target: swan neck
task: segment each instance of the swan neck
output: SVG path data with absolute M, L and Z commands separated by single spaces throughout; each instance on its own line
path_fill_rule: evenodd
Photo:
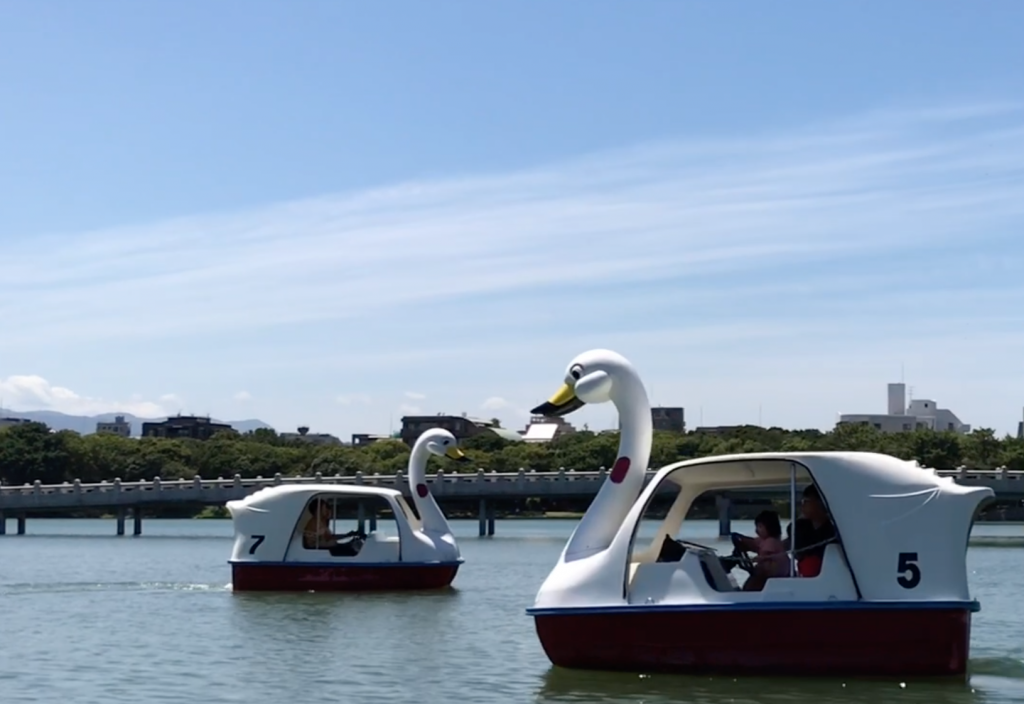
M 652 443 L 653 426 L 650 407 L 644 387 L 638 380 L 630 378 L 623 386 L 622 392 L 613 401 L 620 419 L 620 439 L 618 457 L 627 457 L 634 463 L 636 471 L 644 473 L 647 469 Z

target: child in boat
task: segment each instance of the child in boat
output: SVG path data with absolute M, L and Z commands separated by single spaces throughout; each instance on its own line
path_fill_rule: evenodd
M 788 576 L 789 570 L 788 559 L 784 545 L 781 539 L 782 531 L 778 514 L 774 511 L 767 510 L 760 513 L 755 519 L 755 525 L 757 536 L 753 541 L 758 557 L 754 560 L 755 568 L 743 586 L 743 591 L 761 591 L 768 578 Z

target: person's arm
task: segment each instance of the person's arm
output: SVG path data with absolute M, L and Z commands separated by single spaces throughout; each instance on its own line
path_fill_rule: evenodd
M 757 552 L 757 539 L 743 535 L 739 533 L 732 533 L 731 537 L 734 545 L 743 551 L 752 552 Z

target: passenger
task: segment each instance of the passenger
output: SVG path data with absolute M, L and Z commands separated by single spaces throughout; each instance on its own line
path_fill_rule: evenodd
M 781 537 L 782 530 L 778 515 L 775 511 L 767 510 L 760 513 L 755 519 L 755 526 L 757 537 L 753 541 L 758 556 L 754 561 L 754 570 L 743 586 L 743 591 L 758 591 L 762 590 L 767 580 L 774 577 L 784 577 L 789 575 L 789 569 L 788 558 Z
M 801 506 L 802 517 L 796 520 L 796 542 L 795 546 L 798 574 L 803 577 L 815 577 L 820 574 L 826 545 L 837 538 L 836 530 L 830 519 L 816 487 L 812 485 L 805 489 Z M 785 548 L 789 550 L 793 540 L 793 523 L 787 527 L 787 537 L 784 542 Z
M 310 507 L 311 517 L 306 523 L 303 533 L 303 548 L 308 549 L 328 549 L 332 556 L 353 556 L 357 555 L 363 544 L 358 531 L 353 531 L 337 536 L 330 531 L 330 522 L 332 515 L 331 507 L 325 502 L 317 499 Z M 347 542 L 339 542 L 340 538 L 354 538 Z

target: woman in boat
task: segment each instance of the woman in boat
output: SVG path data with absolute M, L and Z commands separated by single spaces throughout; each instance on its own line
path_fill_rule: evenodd
M 794 523 L 787 526 L 787 537 L 784 543 L 787 550 L 793 549 L 797 562 L 797 570 L 801 577 L 816 577 L 820 572 L 826 546 L 837 538 L 835 528 L 829 516 L 816 486 L 810 485 L 804 490 L 801 508 L 803 516 L 795 521 L 796 539 L 793 545 L 793 535 Z
M 332 515 L 331 507 L 323 500 L 317 499 L 310 507 L 312 516 L 306 523 L 303 533 L 303 548 L 308 549 L 328 549 L 332 556 L 356 556 L 363 545 L 359 531 L 353 531 L 337 536 L 330 531 L 330 522 Z M 343 538 L 353 538 L 346 542 L 338 542 Z

